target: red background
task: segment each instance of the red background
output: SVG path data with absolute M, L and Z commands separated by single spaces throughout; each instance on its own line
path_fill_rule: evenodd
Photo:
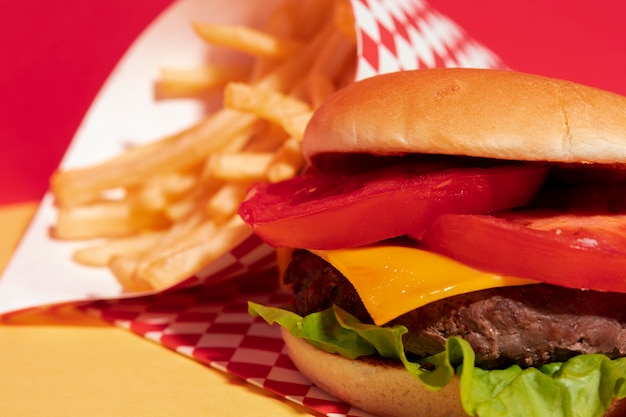
M 37 0 L 3 1 L 0 10 L 0 204 L 39 200 L 45 191 L 49 177 L 59 161 L 88 107 L 117 61 L 136 37 L 173 0 L 57 0 L 51 3 Z M 604 0 L 588 1 L 541 1 L 508 2 L 497 0 L 460 1 L 456 0 L 430 0 L 431 4 L 460 24 L 471 35 L 495 51 L 514 69 L 567 79 L 610 90 L 626 95 L 626 64 L 624 19 L 626 15 L 626 2 Z

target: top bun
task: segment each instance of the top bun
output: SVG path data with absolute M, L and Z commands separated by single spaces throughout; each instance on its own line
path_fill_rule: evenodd
M 331 153 L 363 153 L 379 155 L 394 155 L 412 153 L 445 154 L 515 160 L 613 164 L 626 163 L 626 97 L 571 82 L 510 71 L 475 69 L 448 68 L 414 70 L 381 75 L 359 81 L 333 94 L 315 113 L 306 130 L 303 145 L 304 156 L 315 165 L 319 155 Z

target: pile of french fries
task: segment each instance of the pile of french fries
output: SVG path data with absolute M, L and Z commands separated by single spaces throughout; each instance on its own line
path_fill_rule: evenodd
M 353 80 L 356 60 L 356 41 L 351 6 L 347 0 L 303 0 L 286 2 L 275 9 L 261 30 L 240 26 L 193 23 L 194 32 L 211 45 L 241 51 L 254 57 L 246 67 L 208 65 L 203 68 L 178 69 L 164 68 L 157 83 L 162 97 L 193 97 L 216 88 L 223 88 L 223 107 L 205 117 L 198 123 L 174 135 L 132 148 L 111 159 L 90 167 L 58 171 L 52 176 L 51 185 L 57 211 L 57 220 L 51 231 L 53 238 L 67 240 L 89 240 L 88 244 L 73 252 L 73 260 L 84 265 L 109 268 L 126 292 L 164 289 L 190 277 L 232 249 L 251 232 L 235 213 L 251 182 L 260 180 L 277 181 L 298 175 L 304 164 L 299 145 L 312 111 L 330 94 Z

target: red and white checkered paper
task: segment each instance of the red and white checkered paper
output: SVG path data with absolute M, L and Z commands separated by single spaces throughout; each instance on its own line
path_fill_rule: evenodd
M 115 324 L 206 365 L 235 375 L 249 382 L 328 416 L 365 416 L 369 415 L 330 396 L 314 386 L 299 373 L 286 354 L 279 329 L 247 314 L 247 301 L 253 301 L 267 305 L 280 306 L 289 301 L 291 295 L 275 286 L 273 250 L 253 234 L 227 255 L 181 285 L 155 295 L 132 298 L 99 301 L 88 304 L 84 308 Z M 356 79 L 363 79 L 377 74 L 419 68 L 456 67 L 506 68 L 497 56 L 469 36 L 456 24 L 423 1 L 417 0 L 352 0 L 359 43 Z

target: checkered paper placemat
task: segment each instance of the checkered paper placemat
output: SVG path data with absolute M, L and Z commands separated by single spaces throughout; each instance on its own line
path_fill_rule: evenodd
M 280 306 L 289 301 L 290 295 L 283 289 L 275 288 L 274 257 L 273 250 L 253 234 L 216 263 L 210 265 L 195 276 L 175 287 L 158 294 L 135 298 L 104 300 L 87 304 L 83 308 L 118 326 L 122 327 L 206 365 L 237 376 L 249 382 L 328 416 L 369 416 L 364 412 L 352 407 L 330 396 L 314 386 L 299 373 L 287 356 L 278 328 L 247 315 L 247 301 L 253 301 L 267 305 Z M 356 79 L 363 79 L 377 74 L 419 68 L 453 67 L 506 68 L 497 56 L 466 33 L 456 24 L 423 1 L 417 0 L 352 0 L 359 42 Z
M 304 406 L 330 416 L 367 416 L 369 415 L 332 397 L 314 386 L 299 373 L 287 355 L 278 326 L 269 326 L 260 319 L 255 319 L 247 313 L 247 302 L 251 301 L 273 306 L 281 306 L 289 301 L 290 295 L 287 291 L 276 287 L 276 271 L 269 270 L 261 274 L 248 274 L 213 285 L 205 285 L 164 292 L 157 295 L 135 298 L 98 301 L 82 308 L 120 327 L 124 328 L 210 367 L 235 375 L 252 384 L 268 390 Z

